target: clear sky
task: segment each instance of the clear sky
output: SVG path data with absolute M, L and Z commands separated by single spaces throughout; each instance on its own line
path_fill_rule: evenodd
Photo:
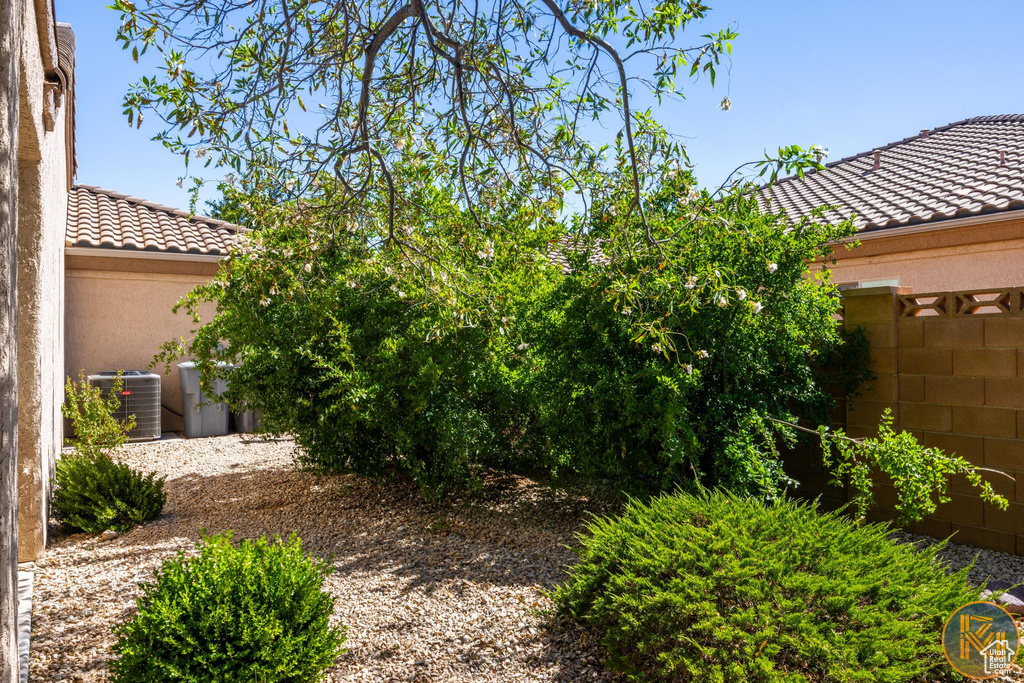
M 731 77 L 723 70 L 713 91 L 705 81 L 690 87 L 687 102 L 667 105 L 657 116 L 672 132 L 685 136 L 701 183 L 717 184 L 736 166 L 785 144 L 819 144 L 829 149 L 831 160 L 857 153 L 970 116 L 1024 112 L 1024 45 L 1019 28 L 1024 25 L 1024 0 L 706 0 L 714 9 L 692 37 L 734 23 L 740 35 L 734 44 Z M 58 20 L 71 23 L 77 37 L 77 97 L 78 181 L 186 209 L 187 193 L 174 185 L 184 169 L 182 160 L 149 139 L 158 129 L 144 123 L 141 130 L 129 128 L 120 107 L 127 85 L 145 71 L 115 42 L 118 14 L 105 8 L 109 0 L 56 0 Z M 723 113 L 717 105 L 727 92 L 734 106 Z

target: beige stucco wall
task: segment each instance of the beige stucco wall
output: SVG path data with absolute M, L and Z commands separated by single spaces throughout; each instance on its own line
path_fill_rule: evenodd
M 163 342 L 190 336 L 194 325 L 185 312 L 175 314 L 170 310 L 178 300 L 196 286 L 209 280 L 217 267 L 215 263 L 168 262 L 88 257 L 69 257 L 65 276 L 66 298 L 65 310 L 66 328 L 65 363 L 67 373 L 76 377 L 82 369 L 88 374 L 106 370 L 146 370 Z M 152 370 L 162 375 L 162 403 L 180 413 L 182 402 L 176 366 L 166 375 L 162 366 Z M 182 419 L 165 410 L 162 414 L 162 429 L 169 432 L 183 429 Z M 203 310 L 204 321 L 212 315 L 212 306 Z
M 1012 219 L 918 233 L 910 235 L 862 239 L 860 246 L 848 251 L 842 247 L 836 247 L 837 265 L 831 266 L 833 283 L 882 283 L 910 287 L 916 292 L 970 290 L 1024 286 L 1024 219 Z
M 37 59 L 24 59 L 21 77 L 21 115 L 19 123 L 18 276 L 18 419 L 19 561 L 38 560 L 45 552 L 51 482 L 55 461 L 63 441 L 60 408 L 63 398 L 63 248 L 66 225 L 69 168 L 66 119 L 69 114 L 68 96 L 56 107 L 53 74 L 48 74 L 44 62 L 53 62 L 56 44 L 40 45 L 40 33 L 52 40 L 53 33 L 36 31 L 37 25 L 52 26 L 53 19 L 46 2 L 25 5 L 24 55 L 40 55 Z M 33 9 L 42 6 L 48 16 L 37 17 Z

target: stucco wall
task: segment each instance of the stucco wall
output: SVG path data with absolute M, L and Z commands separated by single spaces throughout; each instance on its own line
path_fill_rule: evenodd
M 842 247 L 836 249 L 837 264 L 831 267 L 832 281 L 838 283 L 872 283 L 910 287 L 917 292 L 971 290 L 989 287 L 1011 287 L 1024 285 L 1024 219 L 1011 219 L 993 222 L 892 237 L 879 236 L 863 239 L 861 245 L 849 251 Z
M 18 265 L 18 405 L 19 561 L 37 560 L 44 554 L 49 513 L 49 497 L 54 465 L 62 443 L 60 408 L 63 398 L 63 248 L 66 225 L 68 182 L 67 134 L 68 96 L 56 107 L 52 76 L 46 74 L 42 58 L 23 62 L 19 134 Z M 30 55 L 54 49 L 53 45 L 40 45 L 34 12 L 26 6 L 23 50 Z M 44 26 L 52 22 L 52 16 L 44 19 Z
M 69 258 L 65 277 L 66 334 L 65 361 L 67 374 L 76 377 L 82 369 L 88 374 L 106 370 L 146 370 L 163 342 L 182 337 L 189 338 L 194 325 L 185 313 L 173 314 L 171 309 L 178 300 L 196 286 L 209 280 L 217 265 L 82 257 Z M 162 403 L 180 413 L 182 404 L 178 374 L 175 366 L 167 375 L 161 366 L 152 370 L 161 375 Z M 162 414 L 162 429 L 169 432 L 183 429 L 182 419 L 165 410 Z M 212 306 L 203 311 L 205 321 L 213 313 Z

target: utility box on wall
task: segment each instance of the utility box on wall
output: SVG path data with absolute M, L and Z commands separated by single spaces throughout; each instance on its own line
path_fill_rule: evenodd
M 136 425 L 128 433 L 129 441 L 146 441 L 159 439 L 161 435 L 161 376 L 144 371 L 120 371 L 122 383 L 120 391 L 120 407 L 113 417 L 125 422 L 131 415 L 135 415 Z M 106 371 L 88 376 L 87 380 L 91 386 L 100 388 L 105 399 L 109 394 L 118 376 L 118 371 Z
M 183 409 L 185 432 L 186 438 L 193 438 L 226 435 L 229 431 L 229 412 L 227 404 L 223 402 L 207 402 L 200 385 L 200 372 L 193 362 L 185 362 L 178 365 L 183 401 Z M 222 380 L 216 380 L 212 389 L 216 399 L 226 393 L 226 383 Z

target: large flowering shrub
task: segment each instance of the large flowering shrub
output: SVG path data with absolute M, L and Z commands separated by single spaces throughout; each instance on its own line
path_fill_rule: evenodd
M 419 197 L 430 212 L 410 208 L 402 220 L 416 221 L 417 232 L 404 231 L 401 244 L 385 243 L 384 236 L 346 221 L 329 229 L 293 211 L 276 226 L 249 233 L 242 238 L 214 280 L 191 293 L 181 304 L 195 313 L 203 301 L 216 301 L 217 317 L 200 328 L 187 345 L 169 343 L 161 357 L 166 361 L 185 354 L 197 360 L 207 379 L 219 372 L 229 380 L 231 399 L 261 413 L 261 427 L 270 433 L 293 433 L 308 466 L 380 476 L 398 472 L 411 476 L 429 493 L 439 493 L 451 485 L 467 484 L 482 465 L 499 465 L 512 454 L 507 445 L 516 405 L 497 350 L 512 324 L 498 304 L 505 287 L 517 292 L 530 288 L 527 280 L 543 273 L 525 262 L 516 244 L 474 232 L 475 223 L 444 192 L 430 190 Z M 542 235 L 523 247 L 526 257 L 541 266 Z M 434 255 L 427 251 L 441 242 L 451 246 Z
M 777 447 L 795 437 L 794 425 L 827 425 L 830 402 L 827 366 L 844 346 L 834 318 L 840 301 L 824 270 L 810 274 L 809 263 L 828 263 L 832 243 L 853 229 L 764 213 L 742 192 L 717 201 L 694 190 L 690 176 L 667 169 L 641 220 L 628 193 L 610 187 L 598 207 L 577 218 L 572 236 L 553 217 L 552 207 L 489 199 L 487 215 L 471 212 L 412 166 L 404 178 L 418 193 L 415 201 L 395 207 L 385 202 L 355 217 L 325 220 L 327 206 L 244 206 L 273 221 L 242 239 L 214 281 L 197 289 L 182 303 L 195 313 L 203 301 L 216 302 L 217 314 L 188 344 L 169 344 L 161 357 L 191 356 L 206 376 L 227 374 L 233 401 L 262 412 L 266 431 L 294 434 L 308 466 L 378 475 L 403 472 L 432 494 L 472 482 L 484 466 L 582 474 L 633 492 L 650 492 L 696 483 L 765 498 L 776 498 L 789 485 Z M 828 436 L 833 469 L 869 490 L 871 468 L 881 468 L 905 483 L 909 519 L 929 512 L 951 473 L 976 474 L 967 462 L 919 447 L 911 437 L 893 435 L 863 447 Z M 395 210 L 399 233 L 390 235 L 380 214 Z M 853 385 L 862 374 L 844 372 Z
M 834 289 L 821 277 L 808 277 L 808 262 L 828 256 L 828 241 L 848 233 L 849 226 L 833 227 L 806 221 L 790 226 L 779 216 L 760 214 L 750 199 L 737 198 L 701 220 L 690 220 L 687 202 L 666 202 L 660 214 L 648 214 L 658 239 L 680 230 L 677 237 L 654 247 L 638 232 L 613 230 L 609 218 L 599 217 L 592 232 L 604 258 L 585 260 L 537 303 L 529 332 L 538 364 L 523 380 L 537 417 L 542 456 L 547 462 L 649 489 L 662 489 L 693 478 L 751 493 L 778 493 L 785 478 L 773 448 L 779 428 L 766 418 L 823 417 L 829 400 L 818 360 L 841 344 L 834 318 L 839 302 Z M 666 196 L 685 196 L 687 187 L 669 182 L 663 191 Z

